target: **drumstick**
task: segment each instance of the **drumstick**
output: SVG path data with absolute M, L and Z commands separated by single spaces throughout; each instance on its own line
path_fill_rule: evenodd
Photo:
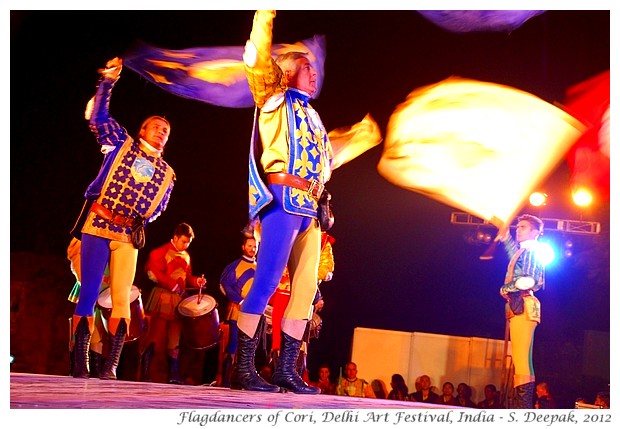
M 202 285 L 199 285 L 199 292 L 197 302 L 197 304 L 200 304 L 202 297 Z M 201 277 L 201 279 L 204 279 L 204 274 L 202 274 Z

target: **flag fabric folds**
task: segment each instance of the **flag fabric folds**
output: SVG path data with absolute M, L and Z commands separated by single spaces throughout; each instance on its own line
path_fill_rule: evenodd
M 247 81 L 242 57 L 244 50 L 244 46 L 212 47 L 197 47 L 178 50 L 163 49 L 139 41 L 123 55 L 123 64 L 157 86 L 175 95 L 223 107 L 241 108 L 254 106 L 254 102 Z M 318 73 L 316 98 L 320 92 L 324 75 L 325 49 L 325 37 L 319 35 L 293 44 L 279 44 L 272 47 L 274 58 L 280 54 L 291 51 L 307 52 L 309 60 Z
M 535 16 L 542 14 L 545 10 L 419 10 L 418 12 L 428 20 L 445 30 L 456 33 L 479 32 L 510 32 L 522 26 L 526 21 Z
M 455 77 L 415 90 L 393 113 L 388 123 L 383 153 L 378 165 L 378 172 L 392 184 L 417 192 L 486 220 L 499 228 L 509 225 L 529 195 L 551 172 L 584 130 L 583 125 L 564 111 L 528 93 L 506 86 Z

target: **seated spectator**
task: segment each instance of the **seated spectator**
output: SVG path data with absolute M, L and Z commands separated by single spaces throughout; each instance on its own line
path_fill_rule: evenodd
M 477 403 L 477 408 L 482 409 L 499 409 L 503 408 L 500 401 L 499 396 L 499 391 L 498 393 L 495 384 L 487 384 L 484 389 L 484 393 L 485 399 Z
M 598 392 L 595 399 L 594 405 L 600 406 L 601 408 L 608 409 L 610 408 L 610 392 L 606 391 L 604 392 Z
M 390 384 L 392 389 L 388 394 L 387 399 L 405 401 L 409 401 L 408 388 L 402 375 L 397 373 L 392 375 Z
M 320 394 L 336 395 L 336 385 L 330 378 L 331 373 L 328 365 L 320 365 L 318 373 L 318 381 L 309 383 L 313 386 L 321 389 Z
M 353 362 L 348 362 L 345 366 L 345 377 L 339 380 L 336 392 L 337 395 L 342 396 L 363 397 L 376 398 L 375 394 L 370 384 L 364 379 L 357 378 L 357 365 Z
M 439 396 L 435 402 L 437 404 L 453 406 L 459 406 L 458 402 L 454 396 L 454 385 L 450 382 L 445 382 L 442 387 L 442 392 Z
M 371 387 L 377 399 L 386 399 L 388 394 L 386 386 L 383 380 L 377 379 L 376 379 L 371 382 Z
M 417 391 L 410 394 L 410 400 L 412 401 L 430 403 L 435 403 L 439 396 L 439 395 L 432 390 L 431 380 L 428 375 L 424 374 L 425 375 L 420 376 L 417 384 L 416 382 Z
M 556 409 L 557 407 L 555 399 L 552 396 L 549 390 L 549 385 L 545 382 L 541 382 L 536 385 L 536 395 L 537 397 L 535 401 L 534 408 L 539 409 Z
M 472 392 L 471 388 L 468 384 L 464 383 L 460 383 L 457 387 L 457 394 L 456 399 L 459 406 L 463 407 L 476 408 L 476 404 L 471 400 Z

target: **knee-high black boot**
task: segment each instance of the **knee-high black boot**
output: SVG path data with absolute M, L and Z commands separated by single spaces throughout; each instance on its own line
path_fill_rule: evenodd
M 100 378 L 106 380 L 117 380 L 116 372 L 120 359 L 120 357 L 124 343 L 127 330 L 127 325 L 124 317 L 119 323 L 116 334 L 114 336 L 110 335 L 110 349 L 108 357 L 106 358 Z
M 152 382 L 150 375 L 150 368 L 154 354 L 154 343 L 150 343 L 143 353 L 141 358 L 140 369 L 140 381 L 148 382 Z
M 534 398 L 535 382 L 532 382 L 521 385 L 515 387 L 515 399 L 514 408 L 519 409 L 530 409 L 534 408 Z
M 91 335 L 87 318 L 86 316 L 80 318 L 75 331 L 75 341 L 73 351 L 73 361 L 72 376 L 75 378 L 89 378 L 90 373 L 89 366 L 89 350 Z
M 255 355 L 262 332 L 262 326 L 264 318 L 261 319 L 255 333 L 252 338 L 247 335 L 240 329 L 238 333 L 238 344 L 234 362 L 230 379 L 230 388 L 236 390 L 245 390 L 269 392 L 280 392 L 280 387 L 268 383 L 258 375 L 255 366 Z
M 304 382 L 297 372 L 297 361 L 302 341 L 294 338 L 282 331 L 281 349 L 277 368 L 271 379 L 273 383 L 288 391 L 299 394 L 320 394 L 320 388 L 310 386 Z

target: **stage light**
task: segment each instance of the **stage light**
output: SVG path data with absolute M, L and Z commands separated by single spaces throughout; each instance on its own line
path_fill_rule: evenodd
M 588 207 L 592 203 L 593 199 L 592 194 L 587 189 L 583 188 L 579 188 L 573 193 L 572 197 L 575 204 L 581 207 Z
M 476 229 L 468 232 L 464 234 L 464 238 L 467 243 L 474 245 L 488 245 L 493 240 L 494 236 L 489 232 L 480 229 Z
M 529 200 L 530 204 L 535 207 L 538 207 L 546 205 L 547 199 L 547 194 L 539 192 L 535 192 L 530 195 Z
M 481 230 L 477 230 L 476 233 L 475 237 L 476 241 L 486 244 L 490 243 L 493 237 L 492 237 L 490 233 Z
M 538 245 L 536 248 L 536 255 L 543 265 L 546 266 L 550 265 L 555 259 L 555 252 L 552 246 L 547 242 L 539 241 Z
M 574 244 L 573 241 L 569 240 L 566 240 L 565 244 L 564 242 L 564 257 L 567 258 L 571 258 L 573 255 L 573 248 Z

